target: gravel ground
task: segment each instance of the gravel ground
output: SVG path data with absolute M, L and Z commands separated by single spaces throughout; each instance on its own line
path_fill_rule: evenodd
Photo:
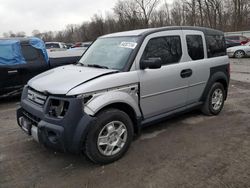
M 202 188 L 207 187 L 250 188 L 250 85 L 247 81 L 250 77 L 250 60 L 244 59 L 242 60 L 231 60 L 232 78 L 230 85 L 228 100 L 226 101 L 224 109 L 219 116 L 213 117 L 204 116 L 198 111 L 188 113 L 153 126 L 144 129 L 141 136 L 133 142 L 129 151 L 122 159 L 109 165 L 103 166 L 94 165 L 83 156 L 74 155 L 55 152 L 47 149 L 37 143 L 30 138 L 17 127 L 15 116 L 15 109 L 18 104 L 19 98 L 1 100 L 0 106 L 0 187 L 106 187 L 110 188 L 115 187 L 144 187 L 153 188 L 168 187 L 172 188 L 177 187 L 189 187 L 191 188 L 198 187 Z
M 250 83 L 250 58 L 245 58 L 241 59 L 230 59 L 232 74 L 231 73 L 231 78 L 234 80 Z

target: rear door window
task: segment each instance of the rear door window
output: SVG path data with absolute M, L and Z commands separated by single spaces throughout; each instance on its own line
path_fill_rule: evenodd
M 186 38 L 187 45 L 188 51 L 188 53 L 192 60 L 196 60 L 203 59 L 204 57 L 204 52 L 202 36 L 200 35 L 187 35 Z
M 162 37 L 154 38 L 150 39 L 145 49 L 143 54 L 142 59 L 145 60 L 152 58 L 161 58 L 162 62 L 163 65 L 175 63 L 179 62 L 182 56 L 182 52 L 181 41 L 180 36 L 164 36 L 166 37 Z

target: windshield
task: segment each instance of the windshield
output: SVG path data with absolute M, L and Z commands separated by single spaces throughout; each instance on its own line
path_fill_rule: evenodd
M 96 65 L 102 67 L 106 67 L 110 69 L 121 70 L 124 68 L 130 56 L 137 45 L 138 37 L 116 37 L 112 38 L 100 38 L 95 41 L 89 48 L 80 60 L 79 63 L 80 63 L 87 66 L 90 65 Z

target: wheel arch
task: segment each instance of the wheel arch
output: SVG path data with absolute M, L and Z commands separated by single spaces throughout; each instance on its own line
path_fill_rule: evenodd
M 133 107 L 130 105 L 124 102 L 115 102 L 110 104 L 109 104 L 105 106 L 104 106 L 95 113 L 95 116 L 101 112 L 108 109 L 117 109 L 126 113 L 130 118 L 133 124 L 133 126 L 135 134 L 139 134 L 140 133 L 140 129 L 141 117 L 137 116 L 137 115 Z
M 131 93 L 132 92 L 122 91 L 113 91 L 104 93 L 99 95 L 92 100 L 89 101 L 84 108 L 85 108 L 84 112 L 91 116 L 95 116 L 102 111 L 109 108 L 114 108 L 122 111 L 126 113 L 131 119 L 133 123 L 135 133 L 139 133 L 139 129 L 142 116 L 139 105 L 139 100 L 138 95 L 136 90 Z
M 229 78 L 224 71 L 218 71 L 220 72 L 216 72 L 211 75 L 208 81 L 201 98 L 201 99 L 199 100 L 204 102 L 206 99 L 206 97 L 210 89 L 214 83 L 218 82 L 222 84 L 225 90 L 225 99 L 226 101 L 227 97 L 229 82 Z

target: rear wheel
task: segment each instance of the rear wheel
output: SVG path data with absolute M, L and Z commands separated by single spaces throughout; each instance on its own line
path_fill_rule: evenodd
M 218 115 L 222 109 L 224 105 L 225 95 L 225 91 L 224 86 L 220 83 L 217 82 L 213 84 L 208 94 L 204 104 L 203 103 L 202 111 L 204 114 L 209 115 Z
M 234 55 L 236 59 L 237 58 L 243 58 L 245 56 L 245 52 L 241 50 L 237 50 L 239 51 L 236 51 Z
M 92 127 L 88 134 L 85 144 L 85 153 L 89 159 L 96 163 L 104 164 L 113 162 L 119 159 L 125 154 L 128 149 L 133 137 L 133 125 L 131 120 L 128 115 L 124 112 L 116 109 L 108 109 L 97 115 L 97 120 L 96 125 Z

